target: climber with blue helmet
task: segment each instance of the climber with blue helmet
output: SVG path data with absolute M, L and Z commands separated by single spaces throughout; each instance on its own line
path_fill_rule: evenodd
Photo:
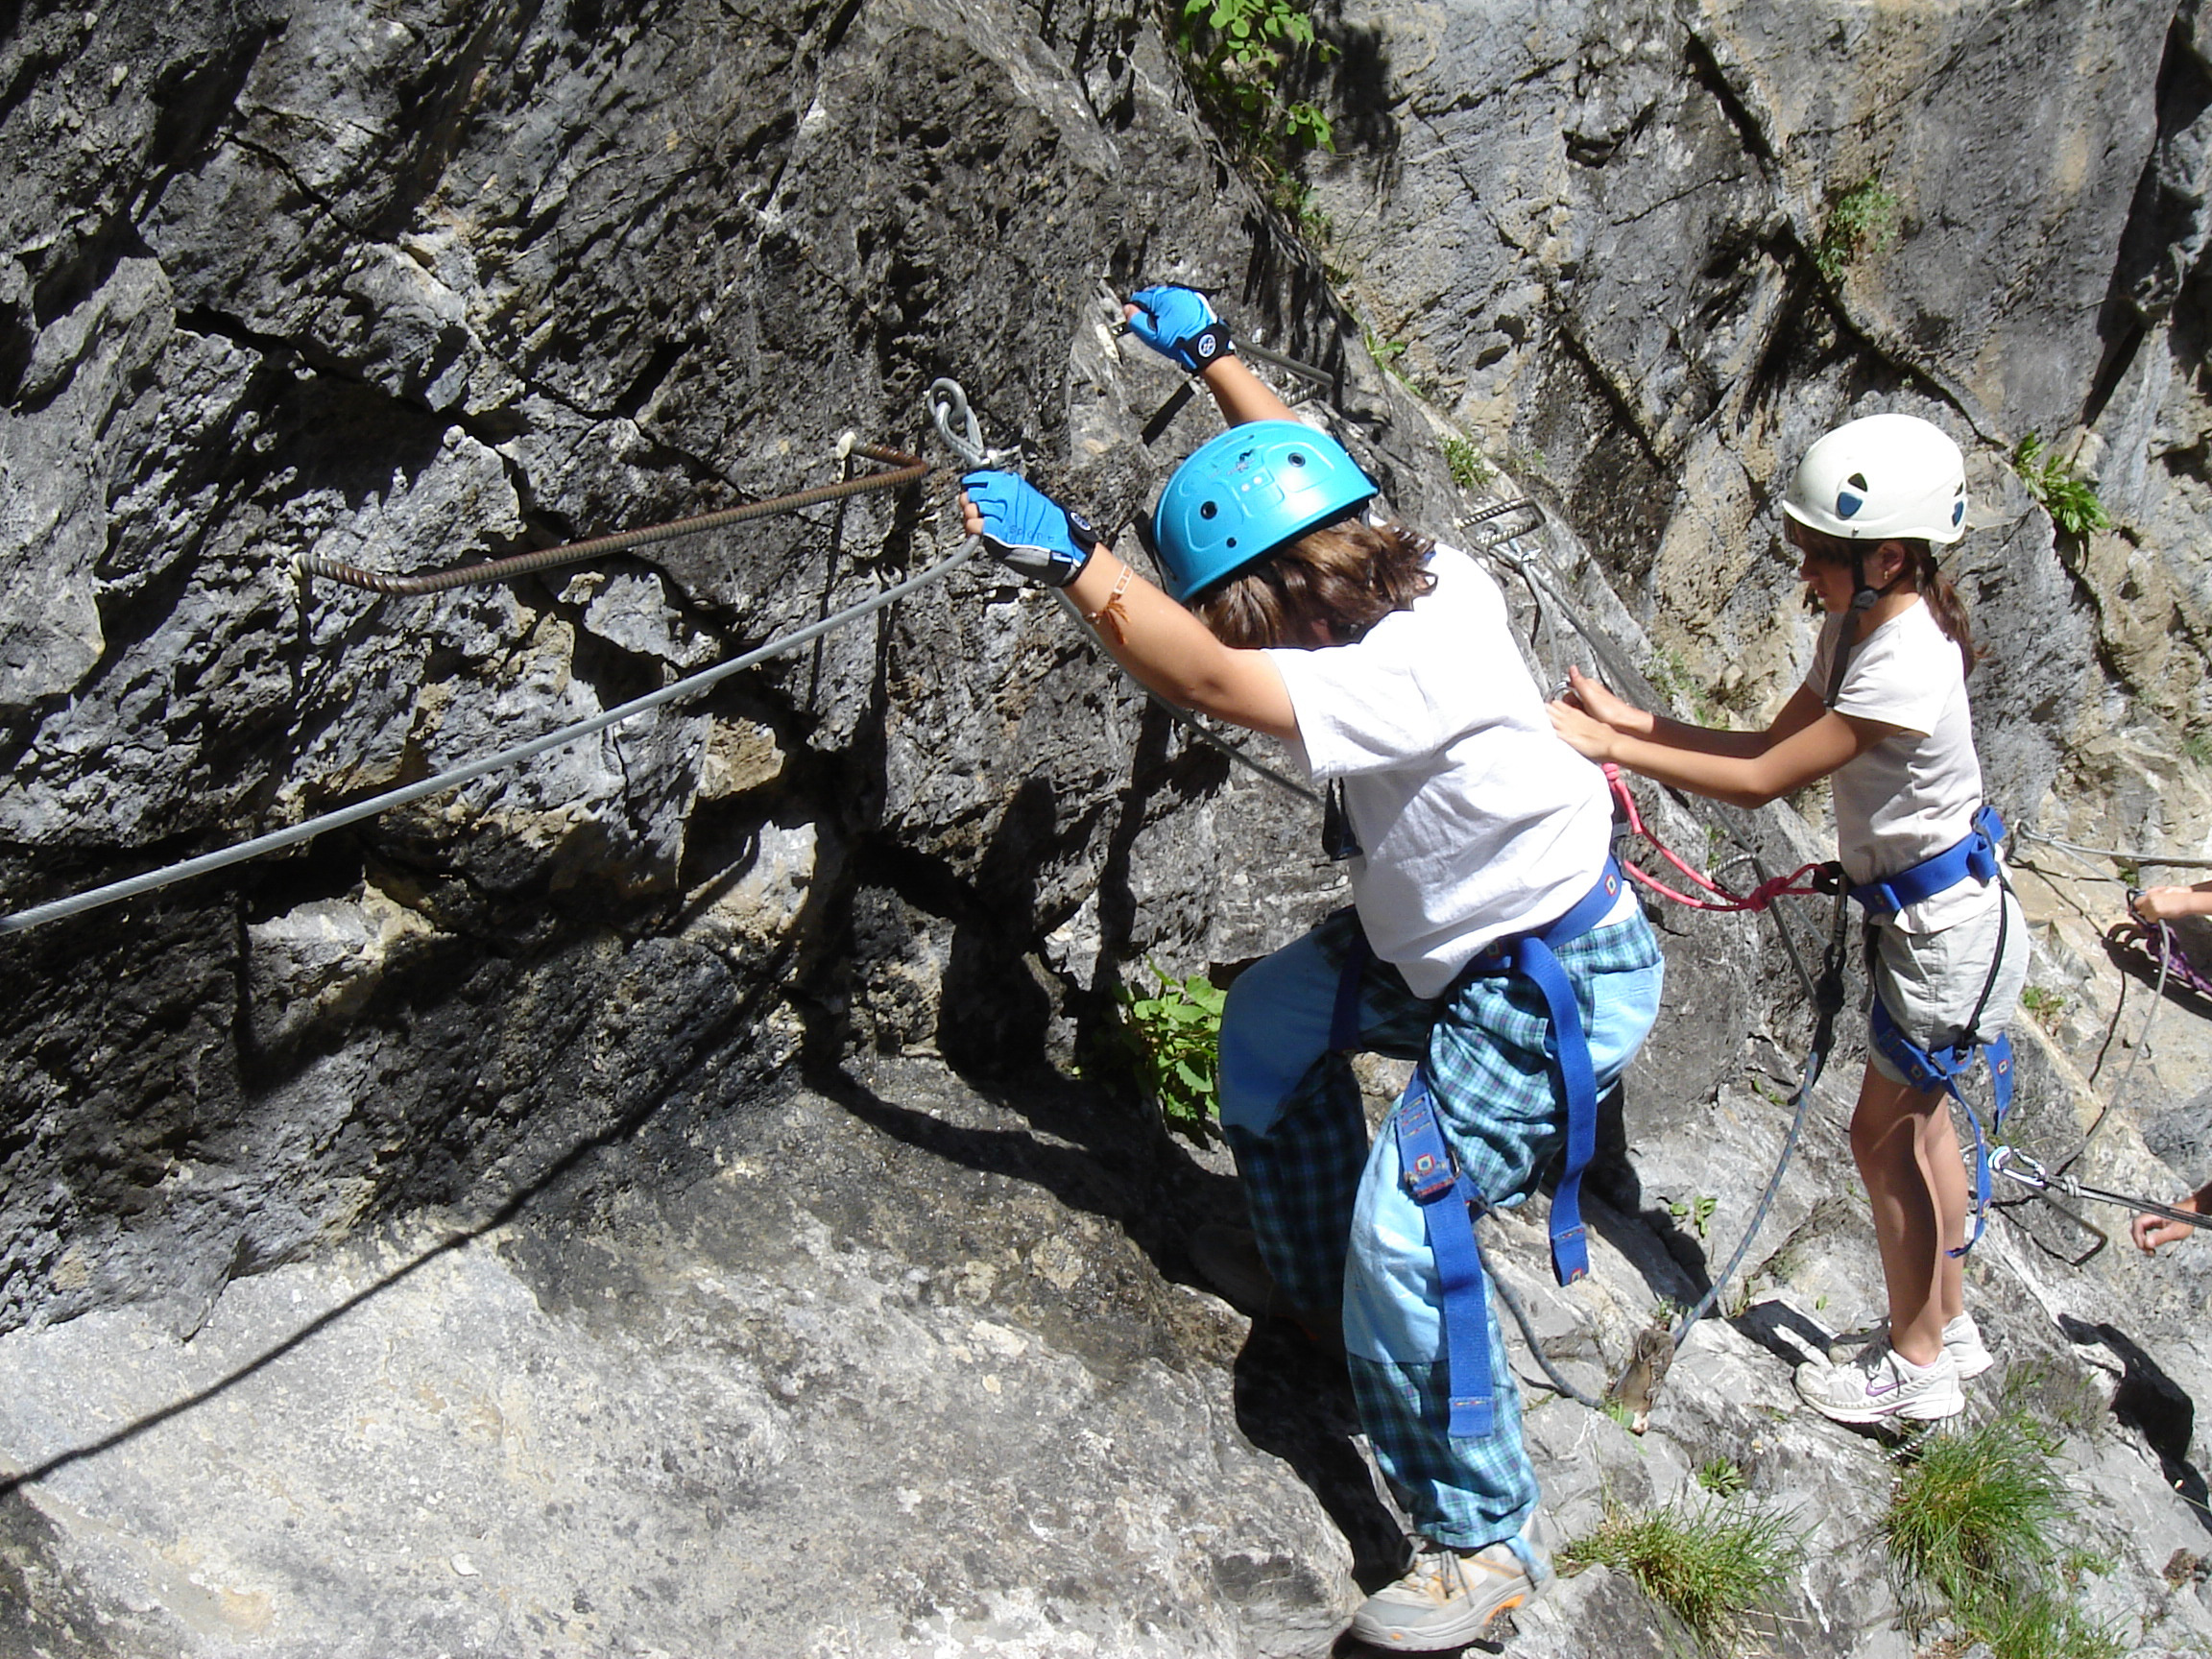
M 2001 823 L 1984 802 L 1965 681 L 1977 658 L 1965 607 L 1934 554 L 1965 534 L 1965 461 L 1957 444 L 1928 420 L 1894 411 L 1850 421 L 1812 444 L 1793 472 L 1781 503 L 1783 540 L 1822 619 L 1807 676 L 1765 732 L 1695 727 L 1638 709 L 1577 670 L 1551 712 L 1557 731 L 1582 753 L 1677 787 L 1749 807 L 1830 777 L 1842 867 L 1866 918 L 1871 989 L 1869 1054 L 1849 1136 L 1867 1190 L 1888 1308 L 1887 1329 L 1845 1363 L 1805 1362 L 1794 1375 L 1798 1395 L 1817 1412 L 1848 1425 L 1937 1420 L 1964 1410 L 1962 1383 L 1995 1362 L 1965 1303 L 1960 1258 L 1979 1225 L 1947 1101 L 1967 1107 L 1957 1079 L 1986 1049 L 1996 1116 L 2010 1102 L 2010 1048 L 2003 1031 L 2026 977 L 2029 935 L 2000 859 Z M 1986 1201 L 1986 1161 L 1978 1153 L 1979 1196 Z
M 1564 1146 L 1570 1159 L 1552 1206 L 1555 1267 L 1578 1277 L 1586 1258 L 1573 1190 L 1595 1138 L 1595 1102 L 1642 1042 L 1657 1011 L 1663 967 L 1650 929 L 1609 857 L 1611 811 L 1603 777 L 1553 735 L 1495 584 L 1469 557 L 1369 515 L 1377 487 L 1335 441 L 1301 422 L 1241 361 L 1213 306 L 1190 289 L 1155 286 L 1131 297 L 1129 331 L 1205 383 L 1231 426 L 1183 462 L 1160 496 L 1149 526 L 1166 587 L 1147 583 L 1084 519 L 1006 472 L 966 477 L 966 525 L 1017 572 L 1065 589 L 1126 669 L 1161 696 L 1280 738 L 1329 800 L 1323 839 L 1348 864 L 1354 905 L 1242 973 L 1230 989 L 1220 1035 L 1219 1115 L 1243 1184 L 1252 1229 L 1202 1228 L 1190 1244 L 1194 1265 L 1248 1313 L 1287 1313 L 1346 1358 L 1366 1434 L 1421 1532 L 1407 1572 L 1359 1606 L 1353 1634 L 1403 1652 L 1459 1648 L 1550 1576 L 1513 1378 L 1483 1285 L 1469 1214 L 1523 1202 Z M 1420 1063 L 1372 1147 L 1348 1051 L 1382 1051 Z

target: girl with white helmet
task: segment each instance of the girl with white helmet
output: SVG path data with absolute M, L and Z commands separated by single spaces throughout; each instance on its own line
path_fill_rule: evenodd
M 1831 777 L 1841 863 L 1869 922 L 1873 1041 L 1851 1127 L 1851 1146 L 1869 1197 L 1888 1305 L 1888 1331 L 1847 1363 L 1801 1366 L 1795 1385 L 1809 1405 L 1841 1423 L 1941 1419 L 1964 1408 L 1960 1383 L 1993 1363 L 1963 1300 L 1960 1260 L 1968 1238 L 1969 1189 L 1943 1081 L 1988 1044 L 1993 1080 L 2008 1099 L 2009 1050 L 2001 1034 L 2026 976 L 2028 932 L 1996 856 L 2001 826 L 1984 806 L 1965 684 L 1976 655 L 1965 609 L 1933 552 L 1963 535 L 1966 495 L 1960 447 L 1931 422 L 1899 413 L 1856 419 L 1820 439 L 1806 453 L 1783 499 L 1784 534 L 1812 597 L 1826 614 L 1807 677 L 1767 731 L 1737 732 L 1692 726 L 1638 709 L 1578 671 L 1570 673 L 1571 698 L 1551 705 L 1554 728 L 1579 751 L 1679 788 L 1756 807 L 1821 777 Z
M 1168 590 L 1143 581 L 1082 520 L 1009 473 L 976 472 L 964 479 L 967 527 L 1018 572 L 1064 587 L 1136 678 L 1166 698 L 1281 738 L 1331 800 L 1324 835 L 1348 861 L 1355 906 L 1251 968 L 1232 985 L 1221 1032 L 1220 1116 L 1245 1187 L 1253 1233 L 1202 1229 L 1192 1260 L 1249 1312 L 1287 1311 L 1346 1353 L 1364 1430 L 1422 1531 L 1409 1571 L 1359 1607 L 1353 1633 L 1403 1652 L 1460 1648 L 1550 1576 L 1515 1390 L 1473 1244 L 1468 1206 L 1519 1204 L 1566 1142 L 1571 1169 L 1552 1204 L 1556 1260 L 1566 1275 L 1581 1270 L 1573 1187 L 1595 1138 L 1595 1099 L 1631 1057 L 1656 1015 L 1663 966 L 1649 928 L 1609 857 L 1610 805 L 1602 777 L 1556 740 L 1513 638 L 1502 593 L 1469 558 L 1362 513 L 1376 489 L 1337 444 L 1305 425 L 1238 360 L 1213 309 L 1191 290 L 1153 287 L 1133 297 L 1129 325 L 1140 339 L 1204 379 L 1232 427 L 1186 461 L 1162 494 L 1150 527 Z M 1343 1053 L 1358 1047 L 1419 1060 L 1415 1082 L 1370 1147 L 1359 1094 Z

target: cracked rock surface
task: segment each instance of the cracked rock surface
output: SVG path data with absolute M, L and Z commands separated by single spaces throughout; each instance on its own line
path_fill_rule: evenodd
M 1155 10 L 1124 3 L 329 0 L 159 6 L 0 7 L 0 892 L 9 914 L 365 801 L 615 708 L 850 607 L 956 548 L 950 461 L 921 410 L 943 374 L 1044 485 L 1123 526 L 1214 421 L 1164 364 L 1113 334 L 1114 296 L 1149 279 L 1209 288 L 1238 332 L 1333 373 L 1284 391 L 1345 440 L 1407 518 L 1491 560 L 1546 685 L 1576 661 L 1689 718 L 1757 722 L 1793 687 L 1812 642 L 1768 517 L 1786 467 L 1818 430 L 1874 407 L 1922 412 L 1966 445 L 1976 529 L 1955 565 L 1987 655 L 1974 681 L 1981 756 L 2007 819 L 2176 880 L 2207 846 L 2206 126 L 2212 91 L 2197 5 L 1344 4 L 1320 18 L 1338 54 L 1288 77 L 1331 113 L 1337 144 L 1270 193 L 1208 127 Z M 1343 901 L 1310 803 L 1169 720 L 1097 659 L 1053 602 L 979 561 L 883 610 L 616 728 L 224 872 L 0 940 L 0 1655 L 1321 1654 L 1398 1549 L 1340 1379 L 1286 1326 L 1247 1324 L 1196 1286 L 1182 1241 L 1241 1209 L 1226 1155 L 1172 1140 L 1104 1053 L 1118 987 L 1249 962 Z M 1718 1458 L 1807 1539 L 1772 1616 L 1790 1652 L 1903 1659 L 1948 1636 L 1872 1548 L 1895 1473 L 1887 1449 L 1795 1407 L 1789 1366 L 1880 1315 L 1878 1269 L 1843 1132 L 1862 1055 L 1852 1015 L 1751 1249 L 1668 1374 L 1642 1438 L 1560 1394 L 1513 1337 L 1556 1535 L 1687 1496 Z M 1969 1271 L 1998 1360 L 1968 1414 L 2032 1413 L 2084 1508 L 2069 1595 L 2140 1656 L 2212 1641 L 2196 1401 L 2212 1387 L 2201 1241 L 2145 1262 L 2124 1247 L 2125 1210 L 2007 1205 Z M 1767 1193 L 1812 1026 L 1798 977 L 1827 928 L 1664 911 L 1669 1005 L 1605 1126 L 1587 1284 L 1549 1284 L 1539 1202 L 1487 1230 L 1550 1366 L 1596 1394 L 1654 1323 L 1711 1289 Z M 2104 1190 L 2171 1197 L 2206 1177 L 2207 1007 L 2108 943 L 2122 863 L 2023 838 L 2012 851 L 2037 937 L 2014 1142 Z M 301 557 L 422 573 L 830 482 L 848 436 L 928 454 L 931 479 L 507 582 L 406 598 L 301 577 Z M 1517 1616 L 1516 1652 L 1664 1654 L 1672 1635 L 1628 1576 L 1593 1567 Z M 1751 816 L 1644 795 L 1648 821 L 1697 861 L 1788 870 L 1827 845 L 1818 791 Z M 2060 529 L 2009 464 L 2033 434 L 2082 470 L 2115 524 Z M 1484 549 L 1486 507 L 1529 493 L 1544 526 Z

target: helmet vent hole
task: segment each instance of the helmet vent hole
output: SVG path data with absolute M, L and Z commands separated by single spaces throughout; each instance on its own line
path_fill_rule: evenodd
M 1863 473 L 1854 473 L 1846 481 L 1852 489 L 1862 493 L 1867 492 L 1870 487 Z
M 1209 519 L 1215 517 L 1219 509 L 1215 502 L 1209 500 L 1200 504 L 1199 511 L 1200 517 Z
M 1235 548 L 1238 544 L 1238 539 L 1233 536 L 1225 539 L 1225 545 L 1229 548 Z
M 1286 457 L 1289 465 L 1299 467 L 1306 465 L 1306 457 L 1302 452 L 1292 451 Z

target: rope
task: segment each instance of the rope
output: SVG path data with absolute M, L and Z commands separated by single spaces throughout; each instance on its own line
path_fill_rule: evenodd
M 1818 861 L 1804 864 L 1789 875 L 1763 881 L 1747 895 L 1737 895 L 1685 862 L 1644 825 L 1632 795 L 1626 787 L 1618 765 L 1607 761 L 1602 768 L 1616 799 L 1625 814 L 1628 827 L 1694 883 L 1716 897 L 1717 902 L 1694 898 L 1663 883 L 1625 860 L 1620 860 L 1624 871 L 1647 887 L 1690 908 L 1715 912 L 1752 912 L 1766 910 L 1779 897 L 1815 897 L 1834 888 L 1823 884 L 1819 874 L 1830 867 Z M 1808 877 L 1815 878 L 1813 885 L 1799 886 L 1799 881 Z
M 898 488 L 920 480 L 931 470 L 927 462 L 900 450 L 854 442 L 849 433 L 840 445 L 840 460 L 854 454 L 894 467 L 894 470 L 850 477 L 827 485 L 677 520 L 645 526 L 499 559 L 416 575 L 388 575 L 318 555 L 305 555 L 295 562 L 301 577 L 319 577 L 388 595 L 416 596 L 505 580 L 831 501 L 868 492 Z
M 1475 1230 L 1476 1246 L 1488 1284 L 1515 1319 L 1529 1352 L 1543 1371 L 1555 1392 L 1595 1411 L 1604 1411 L 1604 1404 L 1576 1387 L 1562 1376 L 1541 1347 L 1529 1316 L 1518 1295 L 1497 1272 L 1481 1243 L 1480 1228 Z
M 790 652 L 819 637 L 944 578 L 974 556 L 981 544 L 973 538 L 953 554 L 895 586 L 757 648 L 618 707 L 499 753 L 275 832 L 171 866 L 0 918 L 0 934 L 16 932 L 131 899 L 311 839 L 320 834 L 432 796 L 626 722 L 671 702 L 697 693 L 751 666 Z
M 2176 868 L 2212 869 L 2212 858 L 2182 856 L 2157 853 L 2086 847 L 2059 838 L 2044 834 L 2027 827 L 2017 827 L 2012 832 L 2016 838 L 2047 845 L 2080 855 L 2109 858 L 2119 863 L 2134 865 L 2139 869 L 2145 865 Z

